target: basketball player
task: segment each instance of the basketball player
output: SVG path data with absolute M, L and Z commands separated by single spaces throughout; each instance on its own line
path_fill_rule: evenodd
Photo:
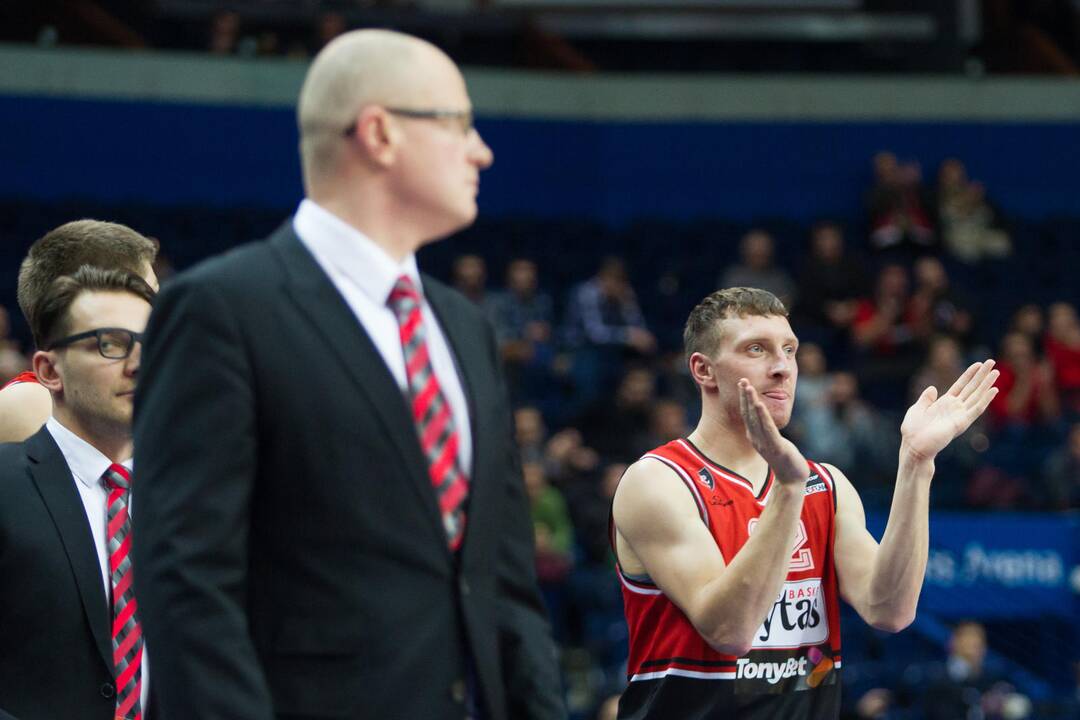
M 867 531 L 860 496 L 840 469 L 807 458 L 779 432 L 790 420 L 797 377 L 797 342 L 782 302 L 765 290 L 731 287 L 708 295 L 690 314 L 683 337 L 690 371 L 701 392 L 703 414 L 694 432 L 647 453 L 627 470 L 613 501 L 613 535 L 629 630 L 629 685 L 620 703 L 619 718 L 836 719 L 839 714 L 841 655 L 838 601 L 842 596 L 873 627 L 896 633 L 914 619 L 928 553 L 928 501 L 935 456 L 983 412 L 996 393 L 993 360 L 972 364 L 944 396 L 928 387 L 904 417 L 898 475 L 888 525 L 880 546 Z

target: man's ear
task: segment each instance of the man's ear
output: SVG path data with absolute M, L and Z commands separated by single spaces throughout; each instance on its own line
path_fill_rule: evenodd
M 55 351 L 39 351 L 35 352 L 32 358 L 32 367 L 41 385 L 54 394 L 62 392 L 63 388 L 63 381 L 62 376 L 57 367 L 58 355 Z
M 688 363 L 690 373 L 695 383 L 705 388 L 713 388 L 717 387 L 717 382 L 712 364 L 708 357 L 698 351 L 691 354 Z
M 400 141 L 400 133 L 386 110 L 378 105 L 369 105 L 361 110 L 356 119 L 356 132 L 350 139 L 366 157 L 379 166 L 387 167 L 393 164 Z

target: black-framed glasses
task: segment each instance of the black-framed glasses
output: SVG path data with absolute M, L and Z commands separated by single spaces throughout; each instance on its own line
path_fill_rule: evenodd
M 52 350 L 68 346 L 76 342 L 93 337 L 97 339 L 97 348 L 100 355 L 107 359 L 125 359 L 129 357 L 136 342 L 143 342 L 143 333 L 120 328 L 107 327 L 94 329 L 62 338 L 51 343 L 46 350 Z
M 467 135 L 474 129 L 474 116 L 472 110 L 420 109 L 393 107 L 384 107 L 385 110 L 391 114 L 412 119 L 447 121 L 457 125 L 463 136 Z M 344 136 L 352 136 L 356 131 L 355 123 L 344 131 Z

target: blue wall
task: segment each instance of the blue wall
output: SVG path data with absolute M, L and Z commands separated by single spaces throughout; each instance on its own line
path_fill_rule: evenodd
M 479 127 L 496 154 L 495 166 L 483 176 L 481 209 L 487 216 L 588 217 L 616 225 L 642 216 L 682 220 L 708 215 L 742 222 L 770 216 L 806 221 L 822 215 L 857 216 L 870 175 L 869 157 L 880 148 L 891 148 L 904 158 L 921 160 L 930 175 L 943 157 L 960 156 L 1008 214 L 1031 219 L 1080 214 L 1080 123 L 772 122 L 673 123 L 557 121 L 486 118 Z M 48 201 L 77 197 L 106 202 L 292 208 L 301 195 L 293 113 L 290 109 L 3 96 L 0 101 L 5 133 L 0 143 L 0 197 L 23 197 Z

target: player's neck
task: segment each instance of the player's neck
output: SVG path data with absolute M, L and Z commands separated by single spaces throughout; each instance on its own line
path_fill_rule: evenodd
M 745 428 L 739 419 L 718 418 L 706 412 L 702 417 L 694 431 L 689 436 L 690 441 L 709 459 L 742 476 L 752 482 L 758 491 L 765 480 L 767 463 L 754 448 L 746 436 Z

